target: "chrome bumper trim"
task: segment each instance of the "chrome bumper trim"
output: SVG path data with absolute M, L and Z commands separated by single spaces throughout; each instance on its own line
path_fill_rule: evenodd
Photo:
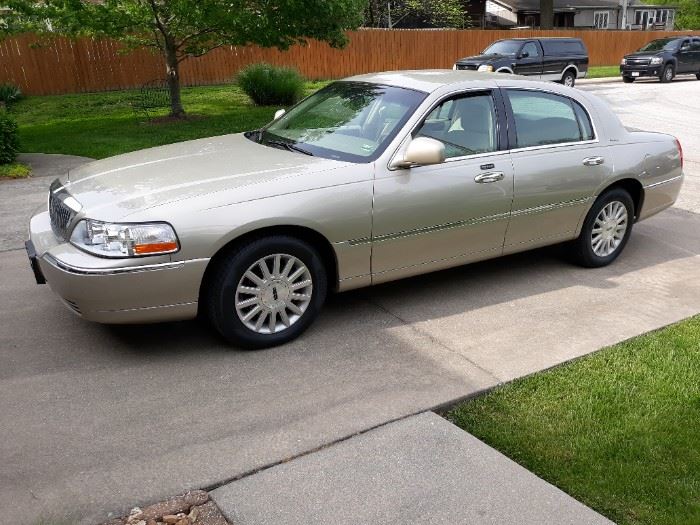
M 42 258 L 49 264 L 60 270 L 73 274 L 80 275 L 95 275 L 99 276 L 146 272 L 153 271 L 179 269 L 185 266 L 185 262 L 192 262 L 205 261 L 209 259 L 193 259 L 189 261 L 178 261 L 166 263 L 114 268 L 106 268 L 102 269 L 77 267 L 63 262 L 49 254 L 45 254 Z

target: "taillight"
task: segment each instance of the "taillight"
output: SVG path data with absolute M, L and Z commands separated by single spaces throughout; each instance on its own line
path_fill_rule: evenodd
M 676 143 L 679 151 L 681 168 L 682 170 L 683 166 L 684 159 L 683 156 L 683 150 L 680 142 L 676 137 Z

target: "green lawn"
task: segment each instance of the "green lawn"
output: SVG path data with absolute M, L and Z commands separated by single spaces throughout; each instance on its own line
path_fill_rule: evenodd
M 183 99 L 186 111 L 197 118 L 184 122 L 148 123 L 143 114 L 135 114 L 130 104 L 135 96 L 135 91 L 125 91 L 37 97 L 29 97 L 13 105 L 11 112 L 18 122 L 20 129 L 21 150 L 26 152 L 61 153 L 100 158 L 149 147 L 191 139 L 255 129 L 271 120 L 277 107 L 255 107 L 238 87 L 232 85 L 183 88 Z M 307 93 L 317 90 L 326 83 L 309 81 L 306 86 Z M 161 111 L 159 115 L 165 115 L 168 111 Z
M 620 76 L 620 72 L 619 65 L 613 65 L 609 66 L 595 66 L 589 67 L 588 73 L 586 78 L 596 78 L 615 77 Z
M 450 420 L 581 501 L 620 524 L 687 525 L 700 523 L 700 316 L 636 338 L 564 366 L 523 379 L 497 389 L 489 394 L 457 407 L 447 415 Z

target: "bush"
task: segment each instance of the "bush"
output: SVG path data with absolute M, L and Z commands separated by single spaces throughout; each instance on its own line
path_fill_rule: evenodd
M 16 158 L 19 149 L 18 130 L 16 122 L 10 118 L 7 112 L 0 110 L 0 165 L 13 163 Z
M 265 105 L 288 106 L 294 104 L 302 97 L 304 86 L 304 80 L 297 70 L 290 68 L 272 66 L 264 63 L 247 66 L 240 71 L 236 79 L 239 86 L 253 101 L 257 105 Z
M 31 170 L 28 166 L 18 163 L 11 164 L 0 164 L 0 179 L 5 178 L 15 179 L 26 178 L 30 176 Z
M 9 107 L 10 104 L 19 100 L 23 97 L 23 95 L 20 89 L 14 85 L 5 83 L 6 84 L 0 84 L 0 103 L 4 103 L 4 105 Z

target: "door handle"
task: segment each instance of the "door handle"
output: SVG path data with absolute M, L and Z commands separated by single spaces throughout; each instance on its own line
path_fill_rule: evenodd
M 592 157 L 588 157 L 583 160 L 583 164 L 586 166 L 593 166 L 600 165 L 604 163 L 604 158 L 599 156 L 596 156 Z
M 474 180 L 478 183 L 490 183 L 498 181 L 504 178 L 504 172 L 491 172 L 489 173 L 483 173 L 476 176 Z

